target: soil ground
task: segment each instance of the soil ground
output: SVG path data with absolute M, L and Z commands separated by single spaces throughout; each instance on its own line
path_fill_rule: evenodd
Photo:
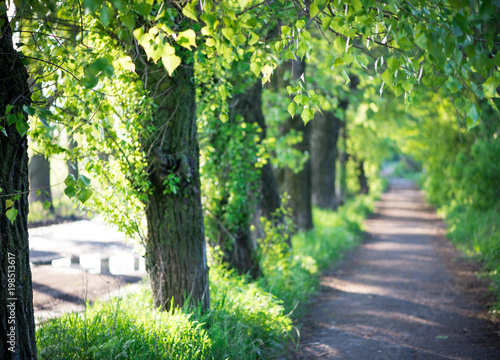
M 141 276 L 127 276 L 123 275 L 119 276 L 108 274 L 92 274 L 80 269 L 66 268 L 58 268 L 47 265 L 32 265 L 33 299 L 35 322 L 38 324 L 46 319 L 58 316 L 68 312 L 81 312 L 85 310 L 87 301 L 92 304 L 96 299 L 100 299 L 126 292 L 132 291 L 142 285 L 144 281 Z
M 424 201 L 423 195 L 411 182 L 396 180 L 391 183 L 390 190 L 383 195 L 373 216 L 366 221 L 366 240 L 358 250 L 348 255 L 339 267 L 326 272 L 322 278 L 320 291 L 311 304 L 303 322 L 299 346 L 291 352 L 289 359 L 421 360 L 470 360 L 500 360 L 500 336 L 498 321 L 492 320 L 485 306 L 492 299 L 485 282 L 478 279 L 476 275 L 477 266 L 464 258 L 446 241 L 444 224 Z

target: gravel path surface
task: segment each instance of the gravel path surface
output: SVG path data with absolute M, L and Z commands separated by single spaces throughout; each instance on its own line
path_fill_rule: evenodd
M 422 194 L 411 183 L 400 180 L 392 181 L 390 191 L 384 194 L 375 213 L 366 223 L 367 239 L 358 251 L 349 255 L 339 267 L 328 272 L 322 277 L 321 291 L 310 306 L 309 315 L 305 317 L 299 348 L 290 355 L 289 359 L 353 359 L 360 360 L 467 359 L 500 360 L 500 340 L 498 324 L 489 320 L 484 305 L 488 298 L 487 286 L 474 276 L 474 266 L 461 257 L 444 238 L 445 231 L 443 223 L 435 214 L 433 209 L 425 205 Z

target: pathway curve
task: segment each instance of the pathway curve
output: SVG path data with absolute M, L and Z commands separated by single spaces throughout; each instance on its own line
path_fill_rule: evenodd
M 500 339 L 497 326 L 484 317 L 485 313 L 477 294 L 477 280 L 465 271 L 472 266 L 463 259 L 456 259 L 457 253 L 444 239 L 444 226 L 432 208 L 425 206 L 422 193 L 410 183 L 399 180 L 392 183 L 390 190 L 382 196 L 375 213 L 366 223 L 367 239 L 359 250 L 347 257 L 339 268 L 327 272 L 322 278 L 320 294 L 314 300 L 305 319 L 299 349 L 290 355 L 291 359 L 418 360 L 461 359 L 500 360 Z

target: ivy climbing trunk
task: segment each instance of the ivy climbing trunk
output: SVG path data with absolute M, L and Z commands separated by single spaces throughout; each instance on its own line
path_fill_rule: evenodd
M 199 149 L 197 139 L 195 89 L 192 52 L 183 49 L 176 51 L 184 63 L 177 68 L 172 77 L 168 76 L 164 68 L 142 59 L 136 62 L 136 66 L 143 75 L 146 87 L 156 106 L 152 115 L 152 125 L 155 129 L 154 134 L 143 140 L 143 145 L 148 157 L 150 171 L 151 187 L 146 206 L 146 214 L 148 233 L 146 244 L 146 264 L 151 282 L 155 304 L 165 310 L 169 310 L 173 306 L 184 306 L 187 301 L 192 305 L 199 306 L 203 309 L 209 309 L 208 270 L 201 200 L 199 166 Z
M 332 111 L 323 111 L 323 113 L 317 112 L 312 123 L 311 144 L 312 189 L 312 201 L 314 205 L 324 209 L 337 210 L 336 188 L 335 184 L 336 180 L 336 159 L 338 155 L 337 143 L 341 124 L 341 120 L 336 117 Z
M 290 196 L 290 205 L 293 211 L 293 218 L 298 230 L 310 230 L 313 228 L 311 194 L 311 161 L 309 157 L 300 171 L 296 172 L 286 166 L 284 170 L 284 187 Z M 301 117 L 297 115 L 292 118 L 289 118 L 281 128 L 281 133 L 284 135 L 293 130 L 297 133 L 302 133 L 302 141 L 295 145 L 295 148 L 304 154 L 304 156 L 309 156 L 310 152 L 310 147 L 311 123 L 305 125 Z M 292 77 L 295 82 L 304 74 L 305 68 L 305 62 L 301 61 L 292 61 Z
M 9 125 L 4 115 L 8 104 L 15 107 L 9 113 L 14 114 L 22 114 L 22 119 L 27 120 L 22 108 L 23 105 L 30 105 L 31 97 L 27 82 L 28 76 L 27 72 L 12 44 L 12 35 L 6 14 L 0 17 L 4 24 L 0 29 L 0 111 L 1 117 L 0 124 L 5 130 L 0 132 L 0 186 L 1 190 L 0 197 L 0 319 L 0 358 L 6 360 L 31 360 L 37 357 L 36 349 L 32 291 L 32 280 L 29 259 L 29 249 L 27 220 L 29 208 L 28 201 L 29 184 L 28 169 L 28 150 L 27 135 L 21 137 L 15 125 Z M 8 218 L 12 213 L 15 208 L 18 212 L 13 224 Z M 9 200 L 14 200 L 13 204 L 5 202 Z M 10 194 L 20 194 L 18 198 Z M 0 5 L 6 5 L 3 1 Z

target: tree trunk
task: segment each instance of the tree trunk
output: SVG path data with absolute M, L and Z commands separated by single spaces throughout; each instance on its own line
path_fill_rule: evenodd
M 363 162 L 362 160 L 358 162 L 357 167 L 357 175 L 360 187 L 360 194 L 367 194 L 369 193 L 369 189 L 368 180 L 365 173 L 364 166 L 364 160 Z
M 0 122 L 0 126 L 4 127 L 7 136 L 0 130 L 0 152 L 2 159 L 0 163 L 0 223 L 0 317 L 1 321 L 0 334 L 0 358 L 6 360 L 17 359 L 37 359 L 34 322 L 31 273 L 29 259 L 29 249 L 27 220 L 29 208 L 28 201 L 29 184 L 28 167 L 28 145 L 26 136 L 21 137 L 17 130 L 15 125 L 9 125 L 3 118 Z M 23 105 L 29 106 L 31 97 L 27 82 L 28 74 L 12 45 L 12 35 L 6 15 L 0 17 L 5 23 L 0 29 L 0 88 L 0 115 L 4 116 L 7 105 L 13 105 L 11 112 L 15 114 L 20 113 Z M 7 217 L 7 211 L 14 208 L 19 212 L 13 223 Z M 7 210 L 6 200 L 14 200 L 14 204 Z M 20 194 L 17 200 L 11 194 Z
M 340 130 L 340 134 L 341 144 L 339 154 L 339 182 L 338 203 L 338 207 L 344 204 L 346 200 L 347 192 L 347 182 L 346 165 L 348 158 L 347 148 L 346 144 L 347 138 L 347 134 L 346 119 L 341 124 Z
M 52 203 L 52 200 L 50 184 L 50 162 L 48 158 L 42 155 L 36 154 L 31 157 L 28 168 L 29 172 L 30 189 L 29 200 L 31 202 L 38 201 L 42 202 L 48 201 Z M 54 213 L 54 209 L 51 203 L 50 211 Z M 37 193 L 39 189 L 40 193 L 38 195 Z
M 255 278 L 261 274 L 255 252 L 257 248 L 257 238 L 264 236 L 260 221 L 260 217 L 271 219 L 272 215 L 280 206 L 280 198 L 276 180 L 272 168 L 271 163 L 268 161 L 260 170 L 254 169 L 260 173 L 258 184 L 250 184 L 249 188 L 258 190 L 257 195 L 254 193 L 249 193 L 249 197 L 253 197 L 258 196 L 257 205 L 250 214 L 250 218 L 245 229 L 241 229 L 241 233 L 246 235 L 243 239 L 237 238 L 237 244 L 244 249 L 240 253 L 239 258 L 241 259 L 243 255 L 247 256 L 244 263 L 235 267 L 249 273 Z M 262 85 L 260 80 L 256 82 L 242 94 L 235 96 L 234 114 L 242 116 L 244 121 L 249 124 L 257 123 L 261 129 L 260 138 L 260 142 L 266 138 L 266 126 L 264 116 L 262 112 Z M 252 223 L 256 229 L 256 235 L 253 237 L 249 227 Z
M 312 189 L 312 201 L 314 205 L 324 209 L 337 210 L 336 188 L 335 184 L 336 180 L 336 159 L 338 155 L 337 144 L 341 121 L 330 111 L 326 111 L 322 114 L 318 111 L 312 123 L 311 144 Z
M 279 194 L 278 184 L 273 171 L 271 162 L 267 161 L 260 170 L 260 180 L 259 203 L 257 209 L 256 219 L 259 220 L 261 216 L 271 220 L 273 214 L 281 205 L 280 192 Z M 261 141 L 265 140 L 267 135 L 267 128 L 262 110 L 262 85 L 259 79 L 248 92 L 249 97 L 246 100 L 248 111 L 248 116 L 245 117 L 245 121 L 248 123 L 256 122 L 261 129 L 260 138 Z
M 295 174 L 288 166 L 284 170 L 284 184 L 285 190 L 290 194 L 290 205 L 293 211 L 294 222 L 297 226 L 298 230 L 310 231 L 313 227 L 311 196 L 311 160 L 309 158 L 304 165 L 303 169 Z M 294 146 L 306 156 L 310 153 L 310 146 L 311 124 L 304 125 L 304 123 L 300 116 L 296 116 L 288 119 L 281 129 L 283 136 L 292 130 L 298 132 L 302 132 L 302 141 Z M 292 76 L 295 81 L 303 75 L 305 70 L 305 62 L 297 61 L 292 61 Z
M 174 306 L 182 306 L 189 300 L 190 304 L 201 305 L 201 309 L 208 309 L 210 304 L 209 294 L 208 271 L 201 200 L 199 166 L 199 152 L 195 112 L 195 89 L 192 52 L 183 49 L 176 52 L 182 59 L 182 65 L 177 68 L 172 77 L 167 76 L 164 68 L 149 62 L 143 72 L 147 90 L 157 106 L 152 116 L 152 125 L 158 130 L 151 136 L 143 141 L 144 150 L 149 154 L 147 161 L 150 167 L 151 190 L 146 206 L 146 215 L 148 230 L 148 237 L 146 243 L 146 263 L 153 291 L 155 305 L 167 310 Z M 169 182 L 174 185 L 175 190 L 170 192 L 163 182 Z M 141 60 L 136 60 L 136 66 L 141 72 Z

